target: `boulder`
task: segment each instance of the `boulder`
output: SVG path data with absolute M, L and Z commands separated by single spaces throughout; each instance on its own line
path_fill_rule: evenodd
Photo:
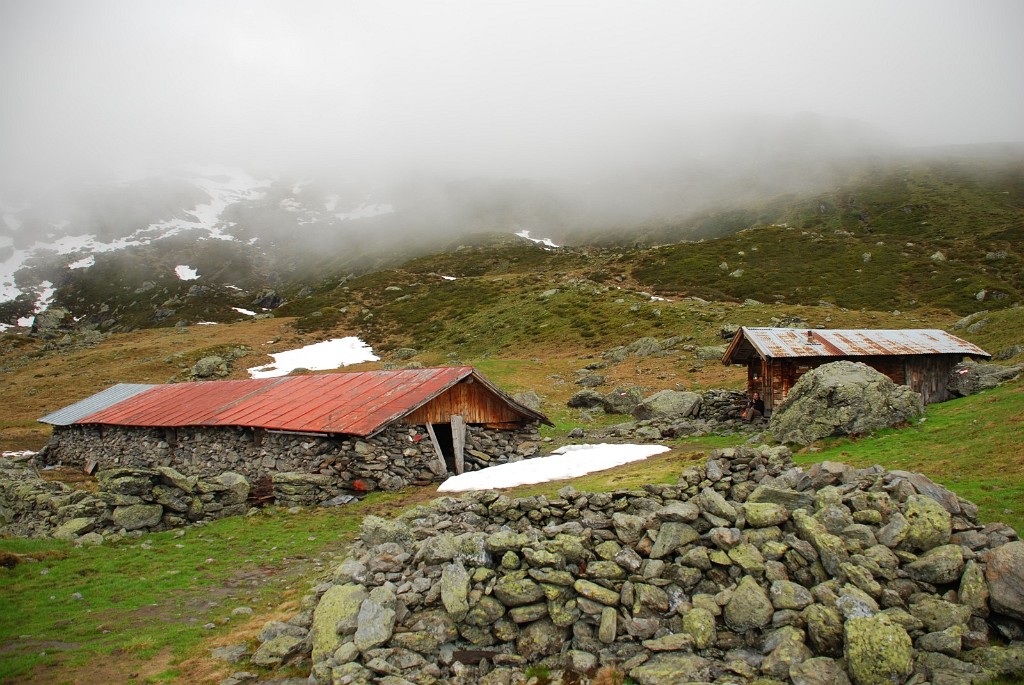
M 645 399 L 637 406 L 632 415 L 640 420 L 667 418 L 684 418 L 690 416 L 695 416 L 700 412 L 701 394 L 683 391 L 662 390 Z
M 615 390 L 603 396 L 603 400 L 601 405 L 606 413 L 630 415 L 635 411 L 637 407 L 643 400 L 641 391 L 637 388 L 629 388 L 617 387 Z
M 752 576 L 743 577 L 724 609 L 724 617 L 726 625 L 733 630 L 741 632 L 766 626 L 771 620 L 774 610 L 768 595 Z
M 574 393 L 567 402 L 568 408 L 590 409 L 602 407 L 604 403 L 604 396 L 600 393 L 591 389 L 585 389 Z
M 226 506 L 244 504 L 248 497 L 250 490 L 250 484 L 248 480 L 240 474 L 233 472 L 223 472 L 211 480 L 223 488 L 225 493 L 220 496 L 220 502 Z
M 114 524 L 128 531 L 151 528 L 159 524 L 163 515 L 163 507 L 158 504 L 136 504 L 132 505 L 116 507 L 112 514 Z
M 1015 541 L 997 547 L 992 553 L 985 568 L 985 575 L 988 585 L 991 607 L 994 612 L 1024 620 L 1024 541 Z
M 995 387 L 1004 382 L 1015 379 L 1024 370 L 1024 366 L 1014 366 L 1010 367 L 993 364 L 981 364 L 971 361 L 966 361 L 955 366 L 948 377 L 946 387 L 953 394 L 961 397 L 974 394 Z
M 844 625 L 845 655 L 849 672 L 854 685 L 890 685 L 903 682 L 912 672 L 914 666 L 912 641 L 906 629 L 883 616 L 850 618 Z
M 357 626 L 353 638 L 354 645 L 361 652 L 383 645 L 391 638 L 397 617 L 395 606 L 395 595 L 391 590 L 385 587 L 377 587 L 372 590 L 367 598 L 361 603 L 357 617 Z
M 91 517 L 78 517 L 65 522 L 53 531 L 52 536 L 57 539 L 72 540 L 81 535 L 91 532 L 96 526 L 96 519 Z
M 691 683 L 707 682 L 711 679 L 710 670 L 710 663 L 707 659 L 697 655 L 678 652 L 658 653 L 641 665 L 629 671 L 629 676 L 640 685 L 664 685 L 672 683 Z
M 263 643 L 249 659 L 252 664 L 265 667 L 274 667 L 278 666 L 291 656 L 297 653 L 304 640 L 300 637 L 285 635 L 279 635 L 271 640 Z
M 912 549 L 926 551 L 938 546 L 946 544 L 949 540 L 952 525 L 950 513 L 935 500 L 923 495 L 911 495 L 907 498 L 904 516 L 908 524 L 903 542 Z
M 519 634 L 516 643 L 518 654 L 529 660 L 560 653 L 566 646 L 566 628 L 557 627 L 548 617 L 528 624 Z
M 444 565 L 440 583 L 440 592 L 443 605 L 454 620 L 461 621 L 467 614 L 469 610 L 468 595 L 470 584 L 470 576 L 461 561 Z
M 220 378 L 226 377 L 230 372 L 230 366 L 227 360 L 219 356 L 210 356 L 199 359 L 191 368 L 190 376 L 197 379 Z
M 341 643 L 341 635 L 350 635 L 355 632 L 360 607 L 369 594 L 364 586 L 351 583 L 340 585 L 332 585 L 322 597 L 313 612 L 313 621 L 310 631 L 312 635 L 312 656 L 314 663 L 321 661 L 332 654 Z
M 902 385 L 897 385 L 889 378 L 868 366 L 859 362 L 841 361 L 823 365 L 804 374 L 792 388 L 785 402 L 774 411 L 769 423 L 769 430 L 777 442 L 807 444 L 826 437 L 865 433 L 901 424 L 923 413 L 924 409 L 921 395 Z
M 792 681 L 793 685 L 850 685 L 850 681 L 845 671 L 835 660 L 827 657 L 815 657 L 791 666 L 789 670 L 789 676 Z

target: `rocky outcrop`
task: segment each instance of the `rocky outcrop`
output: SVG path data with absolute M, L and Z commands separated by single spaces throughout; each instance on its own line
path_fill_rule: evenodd
M 1024 366 L 1013 366 L 1009 367 L 993 364 L 981 364 L 969 361 L 961 363 L 954 367 L 947 382 L 947 388 L 953 395 L 961 397 L 973 394 L 996 387 L 1001 383 L 1015 379 L 1024 371 Z
M 707 390 L 700 393 L 681 393 L 673 391 L 653 395 L 645 400 L 638 388 L 618 388 L 607 394 L 588 389 L 577 392 L 567 402 L 568 407 L 589 410 L 600 410 L 609 414 L 632 414 L 637 420 L 613 426 L 596 432 L 595 436 L 602 439 L 655 440 L 685 436 L 699 436 L 712 434 L 729 435 L 741 432 L 761 431 L 765 428 L 765 421 L 746 422 L 742 420 L 742 411 L 747 398 L 742 392 L 720 389 Z
M 637 405 L 632 414 L 636 419 L 671 418 L 681 418 L 700 415 L 701 395 L 697 393 L 691 392 L 668 390 L 662 390 L 646 398 Z
M 101 543 L 105 537 L 136 531 L 159 531 L 183 526 L 196 522 L 246 513 L 250 482 L 238 474 L 227 472 L 210 479 L 189 478 L 171 468 L 159 467 L 154 469 L 120 468 L 101 471 L 97 474 L 97 489 L 95 493 L 72 487 L 62 482 L 44 480 L 26 465 L 7 459 L 0 459 L 0 534 L 28 537 L 47 537 Z
M 510 684 L 526 682 L 528 670 L 549 669 L 564 682 L 586 683 L 598 668 L 614 670 L 638 683 L 704 682 L 849 683 L 968 683 L 1024 669 L 1024 645 L 992 646 L 989 640 L 1021 638 L 1024 625 L 1009 612 L 1024 596 L 1013 570 L 1021 544 L 1009 526 L 977 523 L 975 507 L 925 478 L 825 462 L 805 470 L 793 466 L 786 447 L 716 450 L 706 464 L 685 469 L 676 485 L 652 485 L 640 490 L 589 494 L 565 486 L 556 496 L 513 499 L 493 490 L 437 500 L 392 520 L 369 516 L 351 553 L 304 603 L 314 607 L 314 627 L 295 663 L 310 657 L 312 683 Z
M 825 437 L 865 433 L 901 424 L 923 413 L 924 409 L 921 395 L 902 385 L 898 385 L 881 373 L 862 363 L 839 361 L 818 367 L 804 374 L 791 389 L 785 402 L 774 410 L 768 429 L 778 442 L 806 445 Z

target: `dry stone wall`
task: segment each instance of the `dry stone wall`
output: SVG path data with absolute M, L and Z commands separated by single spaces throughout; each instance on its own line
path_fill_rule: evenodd
M 566 486 L 554 497 L 510 498 L 494 490 L 440 499 L 391 520 L 368 516 L 353 551 L 303 603 L 309 608 L 286 623 L 269 623 L 251 660 L 257 665 L 305 664 L 314 683 L 508 685 L 528 682 L 545 668 L 561 683 L 621 682 L 625 674 L 641 685 L 673 683 L 941 684 L 981 682 L 993 674 L 1024 673 L 1024 545 L 1010 526 L 978 523 L 976 507 L 920 475 L 823 462 L 805 470 L 794 466 L 785 447 L 745 447 L 715 451 L 706 464 L 685 469 L 676 485 L 652 485 L 636 491 L 585 493 Z
M 254 482 L 283 473 L 318 474 L 329 478 L 328 483 L 356 491 L 393 490 L 409 485 L 444 480 L 449 474 L 441 465 L 430 439 L 423 427 L 394 426 L 371 438 L 306 436 L 292 433 L 264 432 L 259 438 L 251 429 L 198 427 L 176 430 L 99 426 L 56 427 L 49 445 L 36 458 L 37 464 L 82 467 L 93 460 L 103 468 L 131 466 L 149 468 L 160 466 L 172 467 L 189 476 L 211 477 L 226 471 L 240 473 Z M 466 471 L 537 455 L 540 437 L 535 425 L 515 430 L 493 430 L 469 425 L 466 440 Z
M 115 468 L 97 473 L 97 488 L 95 492 L 74 488 L 62 482 L 43 480 L 30 466 L 8 459 L 0 459 L 0 534 L 23 537 L 53 537 L 96 544 L 136 531 L 158 531 L 245 513 L 250 489 L 249 481 L 237 473 L 226 472 L 209 479 L 189 477 L 168 467 L 147 468 Z

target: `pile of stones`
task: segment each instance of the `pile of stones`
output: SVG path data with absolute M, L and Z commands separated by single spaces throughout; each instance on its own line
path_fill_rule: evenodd
M 344 495 L 344 501 L 354 501 L 356 497 L 344 493 L 344 489 L 337 479 L 330 475 L 295 472 L 286 472 L 272 474 L 273 497 L 276 504 L 283 507 L 304 506 L 317 506 Z
M 767 419 L 762 419 L 751 422 L 743 421 L 742 414 L 747 398 L 742 392 L 722 389 L 711 389 L 700 393 L 673 391 L 662 391 L 644 399 L 637 388 L 617 388 L 611 392 L 603 394 L 591 389 L 576 392 L 567 403 L 569 407 L 587 410 L 600 410 L 606 413 L 632 415 L 636 420 L 622 423 L 596 432 L 594 437 L 654 441 L 684 436 L 729 435 L 745 432 L 759 432 L 767 429 Z
M 243 476 L 229 472 L 207 479 L 186 476 L 168 467 L 108 469 L 97 473 L 97 492 L 76 488 L 62 482 L 46 480 L 26 464 L 11 459 L 0 459 L 0 534 L 23 537 L 53 537 L 97 544 L 126 533 L 167 530 L 197 522 L 246 513 L 250 484 Z
M 541 673 L 560 682 L 590 683 L 609 669 L 642 685 L 671 683 L 934 684 L 980 682 L 994 674 L 1024 673 L 1024 547 L 1013 529 L 1003 524 L 979 524 L 976 507 L 920 475 L 826 462 L 804 469 L 793 466 L 788 448 L 761 445 L 715 450 L 704 464 L 685 469 L 676 485 L 650 485 L 640 490 L 586 493 L 563 487 L 556 497 L 535 496 L 513 499 L 494 490 L 441 498 L 392 520 L 369 516 L 350 555 L 304 600 L 305 610 L 287 623 L 269 625 L 252 660 L 263 666 L 287 664 L 309 668 L 311 683 L 461 684 L 510 685 Z

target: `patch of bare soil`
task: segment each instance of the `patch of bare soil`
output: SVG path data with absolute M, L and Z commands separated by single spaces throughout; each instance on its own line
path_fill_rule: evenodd
M 107 658 L 92 659 L 88 663 L 71 666 L 67 663 L 71 656 L 63 657 L 37 668 L 17 682 L 21 685 L 107 685 L 117 683 L 141 683 L 162 673 L 171 667 L 172 659 L 171 651 L 169 648 L 148 659 L 142 659 L 128 655 L 113 653 Z M 48 651 L 54 647 L 44 648 Z

